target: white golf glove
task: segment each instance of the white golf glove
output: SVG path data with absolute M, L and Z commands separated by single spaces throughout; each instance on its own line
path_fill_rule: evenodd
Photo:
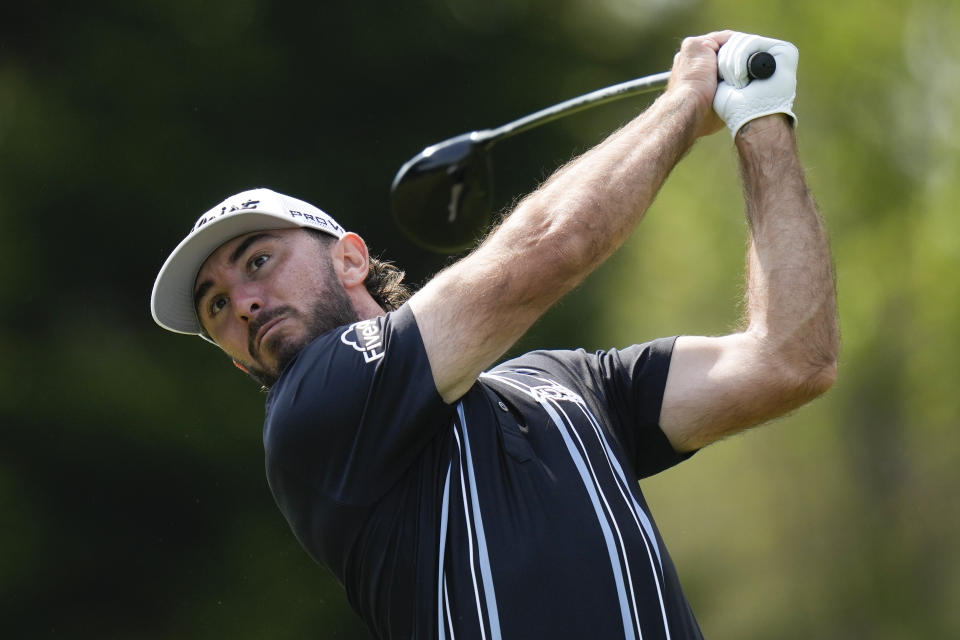
M 751 120 L 774 113 L 785 113 L 796 123 L 796 117 L 792 110 L 796 92 L 796 72 L 798 60 L 798 49 L 790 42 L 737 32 L 720 49 L 718 55 L 718 71 L 721 78 L 713 102 L 714 110 L 726 124 L 733 137 L 744 124 Z M 751 54 L 762 51 L 770 53 L 775 59 L 776 69 L 773 75 L 766 79 L 750 80 L 746 65 Z

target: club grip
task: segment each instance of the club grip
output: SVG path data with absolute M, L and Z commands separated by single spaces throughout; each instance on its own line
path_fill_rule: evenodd
M 747 72 L 751 80 L 758 79 L 766 79 L 772 76 L 776 69 L 776 62 L 774 57 L 769 52 L 754 52 L 748 59 L 747 64 Z

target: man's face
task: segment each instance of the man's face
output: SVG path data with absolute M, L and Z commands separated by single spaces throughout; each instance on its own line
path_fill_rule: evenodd
M 302 229 L 280 229 L 246 234 L 227 242 L 210 255 L 198 272 L 194 292 L 198 317 L 211 338 L 231 357 L 250 371 L 253 376 L 267 386 L 272 385 L 288 362 L 316 337 L 332 329 L 358 320 L 357 314 L 335 272 L 327 250 L 315 236 Z

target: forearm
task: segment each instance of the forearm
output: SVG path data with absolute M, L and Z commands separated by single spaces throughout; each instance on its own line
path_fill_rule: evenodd
M 639 222 L 673 167 L 692 144 L 697 105 L 691 97 L 678 92 L 663 95 L 643 114 L 613 134 L 599 145 L 559 170 L 537 190 L 526 197 L 477 252 L 519 265 L 527 276 L 524 284 L 543 291 L 549 297 L 558 298 L 575 285 L 623 243 Z
M 752 121 L 736 134 L 750 231 L 746 279 L 746 327 L 740 332 L 720 337 L 682 336 L 676 341 L 661 410 L 661 427 L 678 451 L 693 451 L 729 434 L 780 416 L 826 391 L 834 381 L 839 344 L 833 272 L 826 233 L 806 185 L 796 151 L 793 131 L 781 114 Z
M 746 291 L 747 334 L 761 341 L 763 353 L 773 360 L 774 367 L 814 393 L 833 382 L 839 342 L 833 269 L 826 232 L 806 184 L 798 155 L 793 131 L 782 115 L 755 120 L 735 136 L 743 180 L 750 239 L 747 260 Z
M 498 359 L 550 306 L 584 279 L 595 267 L 621 245 L 642 217 L 674 165 L 693 144 L 705 105 L 683 89 L 665 93 L 648 110 L 602 143 L 556 172 L 544 185 L 521 201 L 513 213 L 471 255 L 441 273 L 410 301 L 421 327 L 438 390 L 446 400 L 456 399 L 471 385 L 477 374 Z
M 574 287 L 623 242 L 638 223 L 673 167 L 698 137 L 712 133 L 723 126 L 711 107 L 717 84 L 717 52 L 732 32 L 717 32 L 684 40 L 675 58 L 667 90 L 642 115 L 557 172 L 535 192 L 521 201 L 512 214 L 469 256 L 439 274 L 409 301 L 418 322 L 437 388 L 444 400 L 454 401 L 474 383 L 477 375 L 500 357 L 553 304 Z

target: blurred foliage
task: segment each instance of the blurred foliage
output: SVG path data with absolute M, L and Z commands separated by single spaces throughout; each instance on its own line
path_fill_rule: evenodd
M 426 145 L 466 131 L 496 125 L 581 92 L 668 68 L 683 36 L 727 26 L 789 39 L 799 46 L 798 135 L 811 186 L 831 229 L 838 276 L 844 345 L 839 382 L 827 397 L 769 426 L 702 451 L 691 461 L 644 484 L 707 638 L 911 638 L 960 636 L 960 518 L 957 463 L 960 372 L 960 236 L 955 203 L 960 201 L 960 7 L 951 0 L 840 3 L 719 0 L 424 0 L 408 3 L 322 3 L 245 0 L 61 3 L 41 0 L 0 8 L 0 246 L 8 267 L 1 276 L 0 389 L 0 630 L 10 638 L 366 638 L 335 581 L 300 550 L 273 504 L 263 476 L 260 425 L 263 397 L 211 346 L 158 330 L 146 306 L 155 272 L 200 212 L 232 192 L 265 184 L 321 205 L 422 283 L 448 259 L 426 254 L 399 238 L 388 215 L 388 187 L 396 168 Z M 676 333 L 724 333 L 738 322 L 745 229 L 734 152 L 724 132 L 700 142 L 676 170 L 630 243 L 536 326 L 519 346 L 604 348 Z M 633 99 L 587 112 L 497 145 L 494 152 L 497 207 L 508 204 L 645 106 L 645 99 Z

